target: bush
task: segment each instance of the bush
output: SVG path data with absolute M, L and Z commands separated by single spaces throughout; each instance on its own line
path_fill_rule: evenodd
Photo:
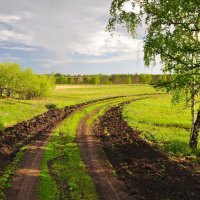
M 140 74 L 139 77 L 140 82 L 144 84 L 150 84 L 150 83 L 152 79 L 152 75 L 150 74 Z
M 18 64 L 12 63 L 1 63 L 0 66 L 0 96 L 2 97 L 4 96 L 8 98 L 9 97 L 23 99 L 31 99 L 46 96 L 51 93 L 55 86 L 55 81 L 54 77 L 50 76 L 40 75 L 34 74 L 31 69 L 27 69 L 23 71 L 22 70 Z
M 51 104 L 47 104 L 44 106 L 48 109 L 53 109 L 57 108 L 57 105 L 52 103 Z

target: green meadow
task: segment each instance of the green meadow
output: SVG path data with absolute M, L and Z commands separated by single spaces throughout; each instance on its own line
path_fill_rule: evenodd
M 148 94 L 155 93 L 155 91 L 152 87 L 148 86 L 138 85 L 97 85 L 99 86 L 93 85 L 73 85 L 75 86 L 58 85 L 54 91 L 51 95 L 45 98 L 32 100 L 26 100 L 4 99 L 0 99 L 0 129 L 10 126 L 17 123 L 31 118 L 46 111 L 45 105 L 55 103 L 57 107 L 61 108 L 67 106 L 76 104 L 95 99 L 99 99 L 107 97 L 116 96 L 127 95 Z
M 57 85 L 55 89 L 51 95 L 42 99 L 26 100 L 4 99 L 0 99 L 0 129 L 10 126 L 17 123 L 31 118 L 48 110 L 44 105 L 54 104 L 59 108 L 76 104 L 92 100 L 115 96 L 137 96 L 145 94 L 153 94 L 151 97 L 141 100 L 133 102 L 125 106 L 123 113 L 124 118 L 128 121 L 129 125 L 142 132 L 141 136 L 150 142 L 155 142 L 165 151 L 171 155 L 199 155 L 199 148 L 196 152 L 192 152 L 188 147 L 188 143 L 191 123 L 190 108 L 185 108 L 181 105 L 173 106 L 171 103 L 171 97 L 163 93 L 159 93 L 152 87 L 148 85 Z
M 87 123 L 92 126 L 94 121 L 104 113 L 109 108 L 122 102 L 129 100 L 135 100 L 130 103 L 125 105 L 122 114 L 124 118 L 132 128 L 140 132 L 140 136 L 147 141 L 150 145 L 154 145 L 171 156 L 186 156 L 199 157 L 200 153 L 200 145 L 196 151 L 192 151 L 188 146 L 191 122 L 190 109 L 185 108 L 181 105 L 172 106 L 170 95 L 158 92 L 152 87 L 148 85 L 82 85 L 58 85 L 51 96 L 42 99 L 26 100 L 4 99 L 0 99 L 0 127 L 1 129 L 31 118 L 46 111 L 47 111 L 46 104 L 54 104 L 59 108 L 76 104 L 96 99 L 100 99 L 108 97 L 121 96 L 127 96 L 115 99 L 111 99 L 89 104 L 73 114 L 65 120 L 56 128 L 52 137 L 45 148 L 40 179 L 40 199 L 50 200 L 65 198 L 61 195 L 69 195 L 70 198 L 75 199 L 98 199 L 95 189 L 90 176 L 88 175 L 86 167 L 81 159 L 79 147 L 75 141 L 76 133 L 77 128 L 81 119 L 94 110 L 99 109 L 98 113 L 88 119 Z M 4 179 L 1 179 L 2 185 L 1 191 L 7 187 L 10 175 L 16 167 L 21 157 L 17 156 L 14 163 L 10 165 L 5 173 Z M 54 179 L 49 171 L 49 163 L 51 163 L 54 173 Z M 19 155 L 24 153 L 20 150 Z M 69 191 L 67 194 L 62 191 Z M 66 188 L 61 188 L 64 184 Z
M 200 156 L 200 147 L 194 152 L 188 147 L 188 143 L 190 135 L 191 120 L 190 109 L 182 106 L 173 106 L 171 103 L 171 96 L 163 94 L 149 99 L 145 99 L 140 101 L 134 102 L 130 104 L 125 106 L 123 113 L 124 118 L 125 118 L 130 126 L 139 131 L 141 131 L 141 136 L 145 139 L 152 143 L 152 144 L 156 142 L 156 144 L 170 155 L 175 155 L 182 156 L 195 155 Z

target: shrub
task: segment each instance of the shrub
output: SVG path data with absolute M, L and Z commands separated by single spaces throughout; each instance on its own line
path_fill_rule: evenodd
M 53 109 L 57 108 L 57 105 L 52 103 L 51 104 L 47 104 L 44 106 L 48 109 Z
M 46 96 L 51 93 L 55 86 L 55 80 L 53 76 L 39 75 L 33 73 L 31 69 L 27 69 L 23 71 L 18 64 L 12 63 L 0 63 L 0 96 L 3 97 L 3 96 L 8 97 L 23 99 L 31 99 Z

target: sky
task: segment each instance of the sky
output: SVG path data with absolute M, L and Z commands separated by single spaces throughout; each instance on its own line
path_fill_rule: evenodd
M 112 0 L 22 0 L 0 0 L 0 62 L 15 62 L 20 64 L 24 69 L 30 67 L 37 73 L 60 73 L 77 75 L 78 74 L 95 74 L 99 73 L 103 74 L 136 73 L 152 73 L 156 74 L 161 72 L 159 66 L 149 68 L 145 67 L 143 60 L 143 39 L 146 29 L 143 27 L 138 28 L 137 34 L 137 38 L 133 39 L 123 28 L 118 28 L 112 37 L 106 30 L 106 26 L 109 18 L 109 11 Z M 126 10 L 131 9 L 126 4 Z

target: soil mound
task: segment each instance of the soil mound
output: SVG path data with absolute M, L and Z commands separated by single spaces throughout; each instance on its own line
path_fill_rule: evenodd
M 43 114 L 37 116 L 27 121 L 22 122 L 11 127 L 9 127 L 0 132 L 0 164 L 1 162 L 0 171 L 0 176 L 1 174 L 1 170 L 3 170 L 7 164 L 8 163 L 14 158 L 16 152 L 23 146 L 38 138 L 39 137 L 45 137 L 45 136 L 53 127 L 69 114 L 78 106 L 72 106 L 64 109 L 51 109 L 46 112 Z
M 157 200 L 155 199 L 166 200 L 200 200 L 200 174 L 191 172 L 193 169 L 191 165 L 186 162 L 179 162 L 170 160 L 165 154 L 154 147 L 150 145 L 139 137 L 139 133 L 131 128 L 124 120 L 121 113 L 122 109 L 122 106 L 118 106 L 110 109 L 103 115 L 97 123 L 94 129 L 97 136 L 101 141 L 101 145 L 109 160 L 113 166 L 117 174 L 125 183 L 132 193 L 138 199 Z

